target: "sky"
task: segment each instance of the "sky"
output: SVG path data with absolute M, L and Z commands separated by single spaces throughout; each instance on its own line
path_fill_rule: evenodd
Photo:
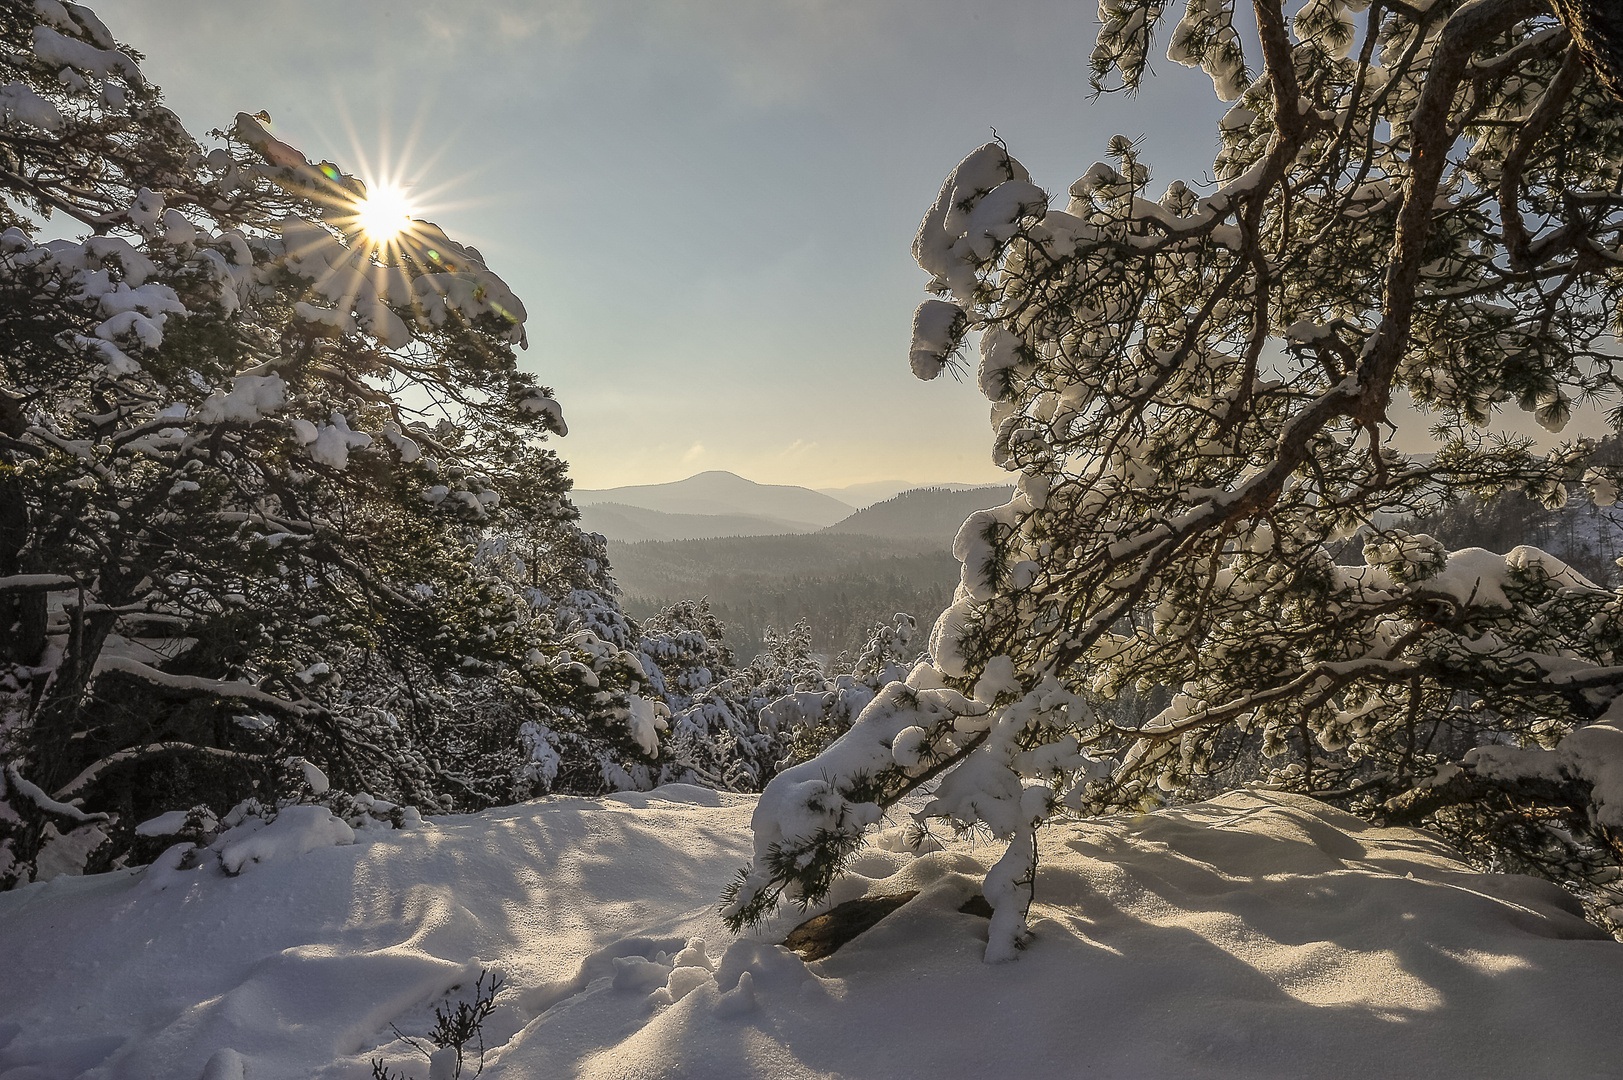
M 1093 4 L 1068 0 L 490 0 L 477 3 L 362 0 L 106 0 L 98 9 L 118 36 L 148 56 L 143 66 L 194 134 L 229 125 L 238 111 L 271 113 L 276 134 L 314 158 L 405 181 L 423 216 L 477 247 L 527 304 L 530 348 L 520 359 L 563 403 L 571 434 L 556 445 L 584 489 L 667 482 L 719 468 L 762 482 L 829 488 L 876 481 L 1005 482 L 1007 475 L 991 464 L 987 405 L 969 381 L 916 382 L 906 364 L 912 314 L 927 280 L 909 255 L 917 224 L 956 162 L 996 133 L 1058 202 L 1118 132 L 1138 142 L 1156 193 L 1174 178 L 1207 179 L 1221 111 L 1207 76 L 1157 59 L 1141 94 L 1094 97 L 1086 77 L 1097 22 Z M 1397 412 L 1399 449 L 1427 450 L 1426 420 Z M 1511 415 L 1509 429 L 1541 436 L 1529 418 Z M 1599 412 L 1566 433 L 1599 433 Z
M 1093 5 L 1072 0 L 990 4 L 940 0 L 491 0 L 477 2 L 107 0 L 95 6 L 116 35 L 147 55 L 143 67 L 194 134 L 229 125 L 238 111 L 269 111 L 276 134 L 314 158 L 406 178 L 426 217 L 480 250 L 527 305 L 530 348 L 520 359 L 563 403 L 571 434 L 556 444 L 582 488 L 663 482 L 725 468 L 760 482 L 832 487 L 870 481 L 1001 482 L 1007 475 L 991 464 L 987 406 L 970 381 L 917 382 L 907 368 L 911 318 L 927 280 L 909 255 L 916 226 L 954 164 L 995 132 L 1059 200 L 1118 132 L 1140 140 L 1158 184 L 1209 168 L 1220 106 L 1205 76 L 1159 61 L 1157 78 L 1139 97 L 1092 99 L 1086 71 L 1096 25 Z

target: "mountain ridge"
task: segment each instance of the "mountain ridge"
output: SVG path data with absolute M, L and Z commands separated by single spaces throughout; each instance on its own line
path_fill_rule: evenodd
M 823 527 L 816 524 L 754 514 L 691 514 L 669 513 L 615 502 L 601 502 L 580 507 L 582 527 L 588 531 L 600 533 L 614 541 L 631 543 L 647 541 L 696 540 L 745 536 L 803 534 L 819 532 Z
M 820 487 L 815 490 L 847 503 L 860 510 L 910 491 L 925 489 L 937 489 L 959 491 L 998 485 L 977 483 L 941 482 L 920 483 L 912 481 L 888 480 L 854 484 L 841 487 Z
M 858 534 L 900 539 L 933 540 L 950 549 L 960 526 L 970 514 L 1008 501 L 1014 490 L 1011 484 L 959 489 L 929 487 L 913 489 L 872 505 L 825 529 L 825 533 Z
M 851 515 L 857 508 L 813 489 L 798 486 L 760 484 L 724 470 L 709 470 L 675 482 L 601 489 L 577 489 L 571 494 L 575 504 L 583 509 L 590 506 L 611 503 L 668 514 L 687 515 L 739 515 L 805 523 L 812 528 L 828 527 Z

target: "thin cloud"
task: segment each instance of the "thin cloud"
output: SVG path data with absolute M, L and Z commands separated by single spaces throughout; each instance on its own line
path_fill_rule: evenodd
M 591 32 L 597 20 L 592 6 L 582 0 L 554 0 L 539 4 L 517 0 L 487 0 L 479 5 L 425 6 L 418 13 L 421 25 L 426 32 L 452 48 L 475 42 L 486 49 L 491 41 L 506 46 L 542 39 L 549 44 L 570 47 L 580 44 Z

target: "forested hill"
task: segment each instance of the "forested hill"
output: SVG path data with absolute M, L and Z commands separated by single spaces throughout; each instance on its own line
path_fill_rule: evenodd
M 870 506 L 829 527 L 825 532 L 877 536 L 899 539 L 934 540 L 949 549 L 964 520 L 973 512 L 1005 503 L 1012 497 L 1013 488 L 1010 484 L 958 490 L 930 487 L 911 490 Z
M 764 536 L 816 532 L 817 526 L 805 522 L 747 514 L 698 514 L 668 513 L 635 506 L 604 502 L 581 507 L 581 526 L 588 531 L 600 533 L 617 541 L 680 540 L 738 536 Z
M 709 597 L 713 611 L 728 627 L 727 642 L 744 661 L 760 650 L 767 626 L 785 629 L 803 618 L 812 630 L 813 647 L 832 656 L 841 651 L 859 651 L 870 627 L 899 611 L 913 615 L 926 628 L 950 602 L 961 571 L 949 550 L 962 523 L 972 512 L 1008 501 L 1013 489 L 1009 485 L 964 489 L 916 488 L 858 512 L 819 532 L 799 535 L 761 535 L 635 543 L 609 542 L 608 554 L 614 576 L 624 591 L 624 609 L 640 619 L 679 599 Z M 595 507 L 582 512 L 588 519 Z
M 713 611 L 727 626 L 727 644 L 746 662 L 762 648 L 765 627 L 787 628 L 804 618 L 812 629 L 814 650 L 833 656 L 841 651 L 859 651 L 870 627 L 899 611 L 912 614 L 926 628 L 950 602 L 960 568 L 943 542 L 825 533 L 632 543 L 610 541 L 607 552 L 613 575 L 624 591 L 622 608 L 633 617 L 643 618 L 679 599 L 708 597 Z

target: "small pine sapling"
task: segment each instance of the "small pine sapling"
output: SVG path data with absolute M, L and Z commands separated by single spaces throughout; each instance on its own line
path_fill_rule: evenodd
M 481 1026 L 495 1011 L 495 999 L 504 984 L 502 976 L 481 968 L 472 1002 L 459 1000 L 451 1010 L 436 1006 L 435 1025 L 426 1038 L 436 1049 L 431 1052 L 415 1039 L 404 1034 L 391 1023 L 392 1030 L 426 1057 L 430 1063 L 429 1080 L 461 1080 L 466 1062 L 468 1045 L 476 1042 L 478 1049 L 478 1064 L 471 1076 L 478 1077 L 484 1069 L 486 1049 Z M 414 1080 L 408 1074 L 395 1072 L 386 1066 L 380 1057 L 371 1061 L 373 1080 Z

